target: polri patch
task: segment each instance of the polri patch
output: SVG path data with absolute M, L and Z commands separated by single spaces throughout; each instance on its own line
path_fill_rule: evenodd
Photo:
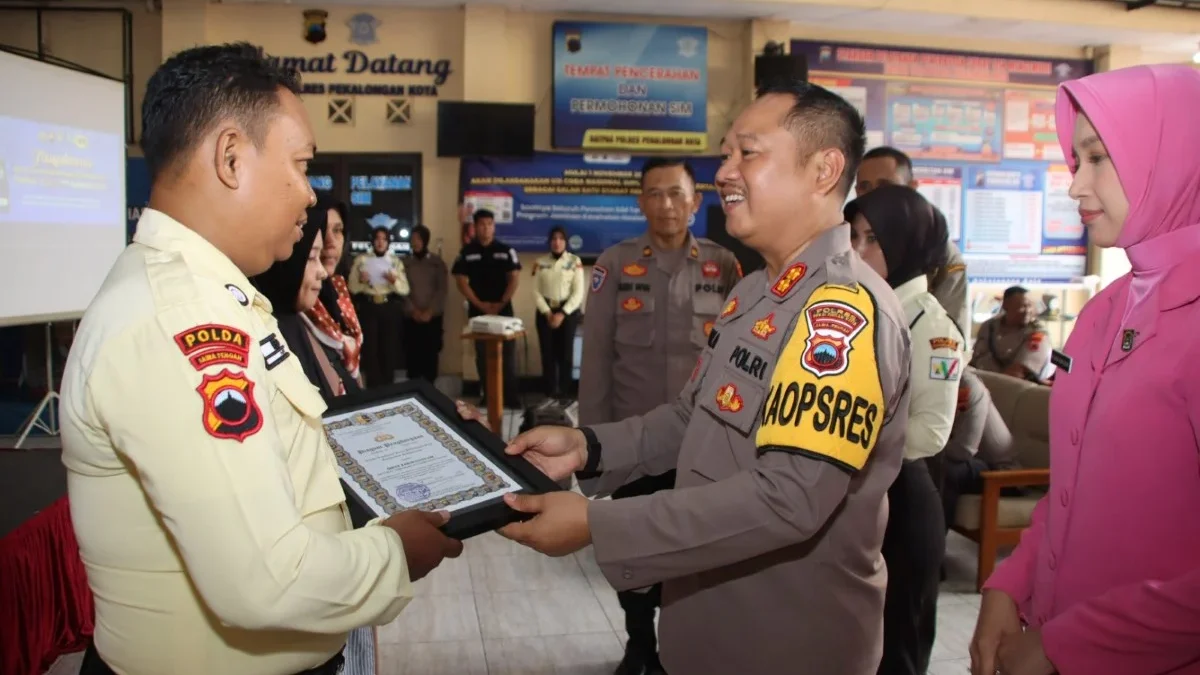
M 818 378 L 844 373 L 847 369 L 854 339 L 861 333 L 868 323 L 866 316 L 851 304 L 833 300 L 826 300 L 811 304 L 805 311 L 808 335 L 801 362 L 803 368 Z
M 254 398 L 254 385 L 243 372 L 235 372 L 224 368 L 220 373 L 204 375 L 201 383 L 196 389 L 204 403 L 202 422 L 205 431 L 213 437 L 241 442 L 259 431 L 263 424 L 263 416 Z
M 590 286 L 593 293 L 599 292 L 603 287 L 608 275 L 608 270 L 602 266 L 597 265 L 593 267 Z
M 173 336 L 176 344 L 196 370 L 202 370 L 210 366 L 220 364 L 236 365 L 242 367 L 248 366 L 249 343 L 250 339 L 247 333 L 231 326 L 219 324 L 204 324 L 181 332 Z

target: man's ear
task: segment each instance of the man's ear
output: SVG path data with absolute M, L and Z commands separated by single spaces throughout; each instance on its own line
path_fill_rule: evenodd
M 831 148 L 816 153 L 814 158 L 817 163 L 817 174 L 816 189 L 819 194 L 828 195 L 836 189 L 846 168 L 846 160 L 841 151 Z
M 240 130 L 231 126 L 221 129 L 216 138 L 213 157 L 214 167 L 218 180 L 229 189 L 235 190 L 239 188 L 240 182 L 239 176 L 243 167 L 244 154 L 248 149 L 248 140 Z

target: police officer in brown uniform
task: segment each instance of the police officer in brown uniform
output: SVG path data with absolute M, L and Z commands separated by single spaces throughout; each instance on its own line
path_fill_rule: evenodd
M 853 106 L 825 89 L 801 82 L 772 85 L 737 118 L 722 147 L 727 157 L 717 176 L 731 234 L 763 255 L 768 267 L 745 278 L 732 290 L 681 397 L 642 416 L 582 429 L 542 427 L 519 436 L 508 447 L 559 479 L 576 470 L 598 475 L 601 490 L 678 467 L 676 489 L 618 501 L 590 501 L 574 492 L 506 496 L 506 503 L 535 517 L 502 528 L 502 534 L 545 553 L 560 556 L 592 543 L 601 571 L 618 590 L 664 582 L 660 653 L 667 672 L 694 675 L 748 673 L 874 674 L 881 655 L 885 570 L 880 552 L 887 515 L 885 493 L 897 476 L 902 458 L 908 410 L 910 347 L 902 308 L 895 294 L 851 249 L 850 230 L 840 213 L 865 144 L 863 121 Z
M 964 334 L 968 332 L 971 325 L 967 308 L 967 289 L 966 264 L 957 246 L 951 241 L 947 241 L 945 262 L 931 277 L 929 287 L 930 292 Z M 905 185 L 916 188 L 917 182 L 914 177 L 911 158 L 900 150 L 886 146 L 874 148 L 866 153 L 857 173 L 856 193 L 859 198 L 883 184 Z
M 694 171 L 685 160 L 659 157 L 647 160 L 642 169 L 639 206 L 648 221 L 646 233 L 604 250 L 593 268 L 585 321 L 579 400 L 579 424 L 602 424 L 640 415 L 675 399 L 687 381 L 722 308 L 724 298 L 741 276 L 733 253 L 707 239 L 694 237 L 687 225 L 700 206 Z M 618 598 L 626 616 L 627 648 L 617 675 L 659 672 L 654 617 L 661 598 L 659 586 L 619 593 Z M 636 480 L 613 491 L 614 499 L 650 494 L 675 486 L 674 470 Z
M 1001 313 L 982 324 L 978 332 L 970 365 L 982 370 L 1001 373 L 1039 383 L 1044 383 L 1043 375 L 1050 361 L 1052 348 L 1043 325 L 1035 319 L 1034 307 L 1026 289 L 1018 285 L 1005 289 Z

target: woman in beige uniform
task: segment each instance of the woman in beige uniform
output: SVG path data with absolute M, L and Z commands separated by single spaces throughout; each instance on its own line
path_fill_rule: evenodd
M 550 252 L 537 260 L 533 268 L 535 280 L 535 301 L 538 313 L 536 318 L 544 384 L 544 393 L 552 399 L 570 395 L 572 376 L 574 339 L 584 295 L 583 264 L 579 257 L 567 251 L 567 233 L 563 227 L 555 226 L 550 231 L 548 239 Z

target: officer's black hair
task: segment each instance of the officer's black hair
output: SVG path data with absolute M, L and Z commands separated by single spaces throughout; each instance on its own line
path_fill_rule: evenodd
M 390 244 L 391 241 L 391 231 L 388 227 L 380 225 L 373 228 L 371 237 L 372 242 L 378 234 L 382 231 L 387 237 Z
M 423 225 L 417 225 L 412 230 L 410 239 L 419 235 L 426 249 L 429 247 L 431 235 L 430 229 Z
M 878 159 L 886 158 L 891 159 L 895 162 L 902 182 L 906 185 L 910 183 L 913 179 L 913 166 L 911 158 L 905 153 L 893 147 L 887 146 L 882 146 L 871 149 L 864 155 L 863 160 Z
M 473 215 L 473 223 L 478 224 L 483 218 L 489 218 L 495 221 L 495 216 L 494 212 L 488 209 L 477 209 Z
M 221 120 L 233 119 L 242 127 L 256 147 L 260 147 L 266 137 L 268 119 L 278 105 L 280 88 L 298 94 L 300 90 L 299 75 L 292 69 L 284 68 L 263 56 L 257 47 L 245 42 L 231 44 L 199 46 L 176 53 L 159 66 L 147 83 L 142 109 L 142 147 L 151 182 L 185 158 Z
M 771 79 L 757 90 L 756 98 L 777 94 L 792 96 L 795 102 L 785 120 L 785 125 L 796 135 L 803 154 L 801 160 L 805 159 L 817 150 L 831 148 L 839 150 L 845 158 L 845 167 L 838 186 L 843 197 L 847 196 L 856 179 L 857 171 L 863 158 L 866 143 L 864 119 L 856 108 L 840 96 L 820 86 L 809 83 L 801 79 L 780 79 Z
M 1006 289 L 1003 294 L 1003 301 L 1006 302 L 1013 296 L 1023 294 L 1028 294 L 1029 292 L 1027 288 L 1017 285 L 1019 286 L 1013 286 Z
M 696 184 L 695 170 L 685 158 L 657 156 L 648 158 L 643 165 L 640 176 L 641 187 L 645 188 L 645 180 L 650 171 L 661 168 L 682 167 L 684 171 L 690 180 L 694 188 Z

